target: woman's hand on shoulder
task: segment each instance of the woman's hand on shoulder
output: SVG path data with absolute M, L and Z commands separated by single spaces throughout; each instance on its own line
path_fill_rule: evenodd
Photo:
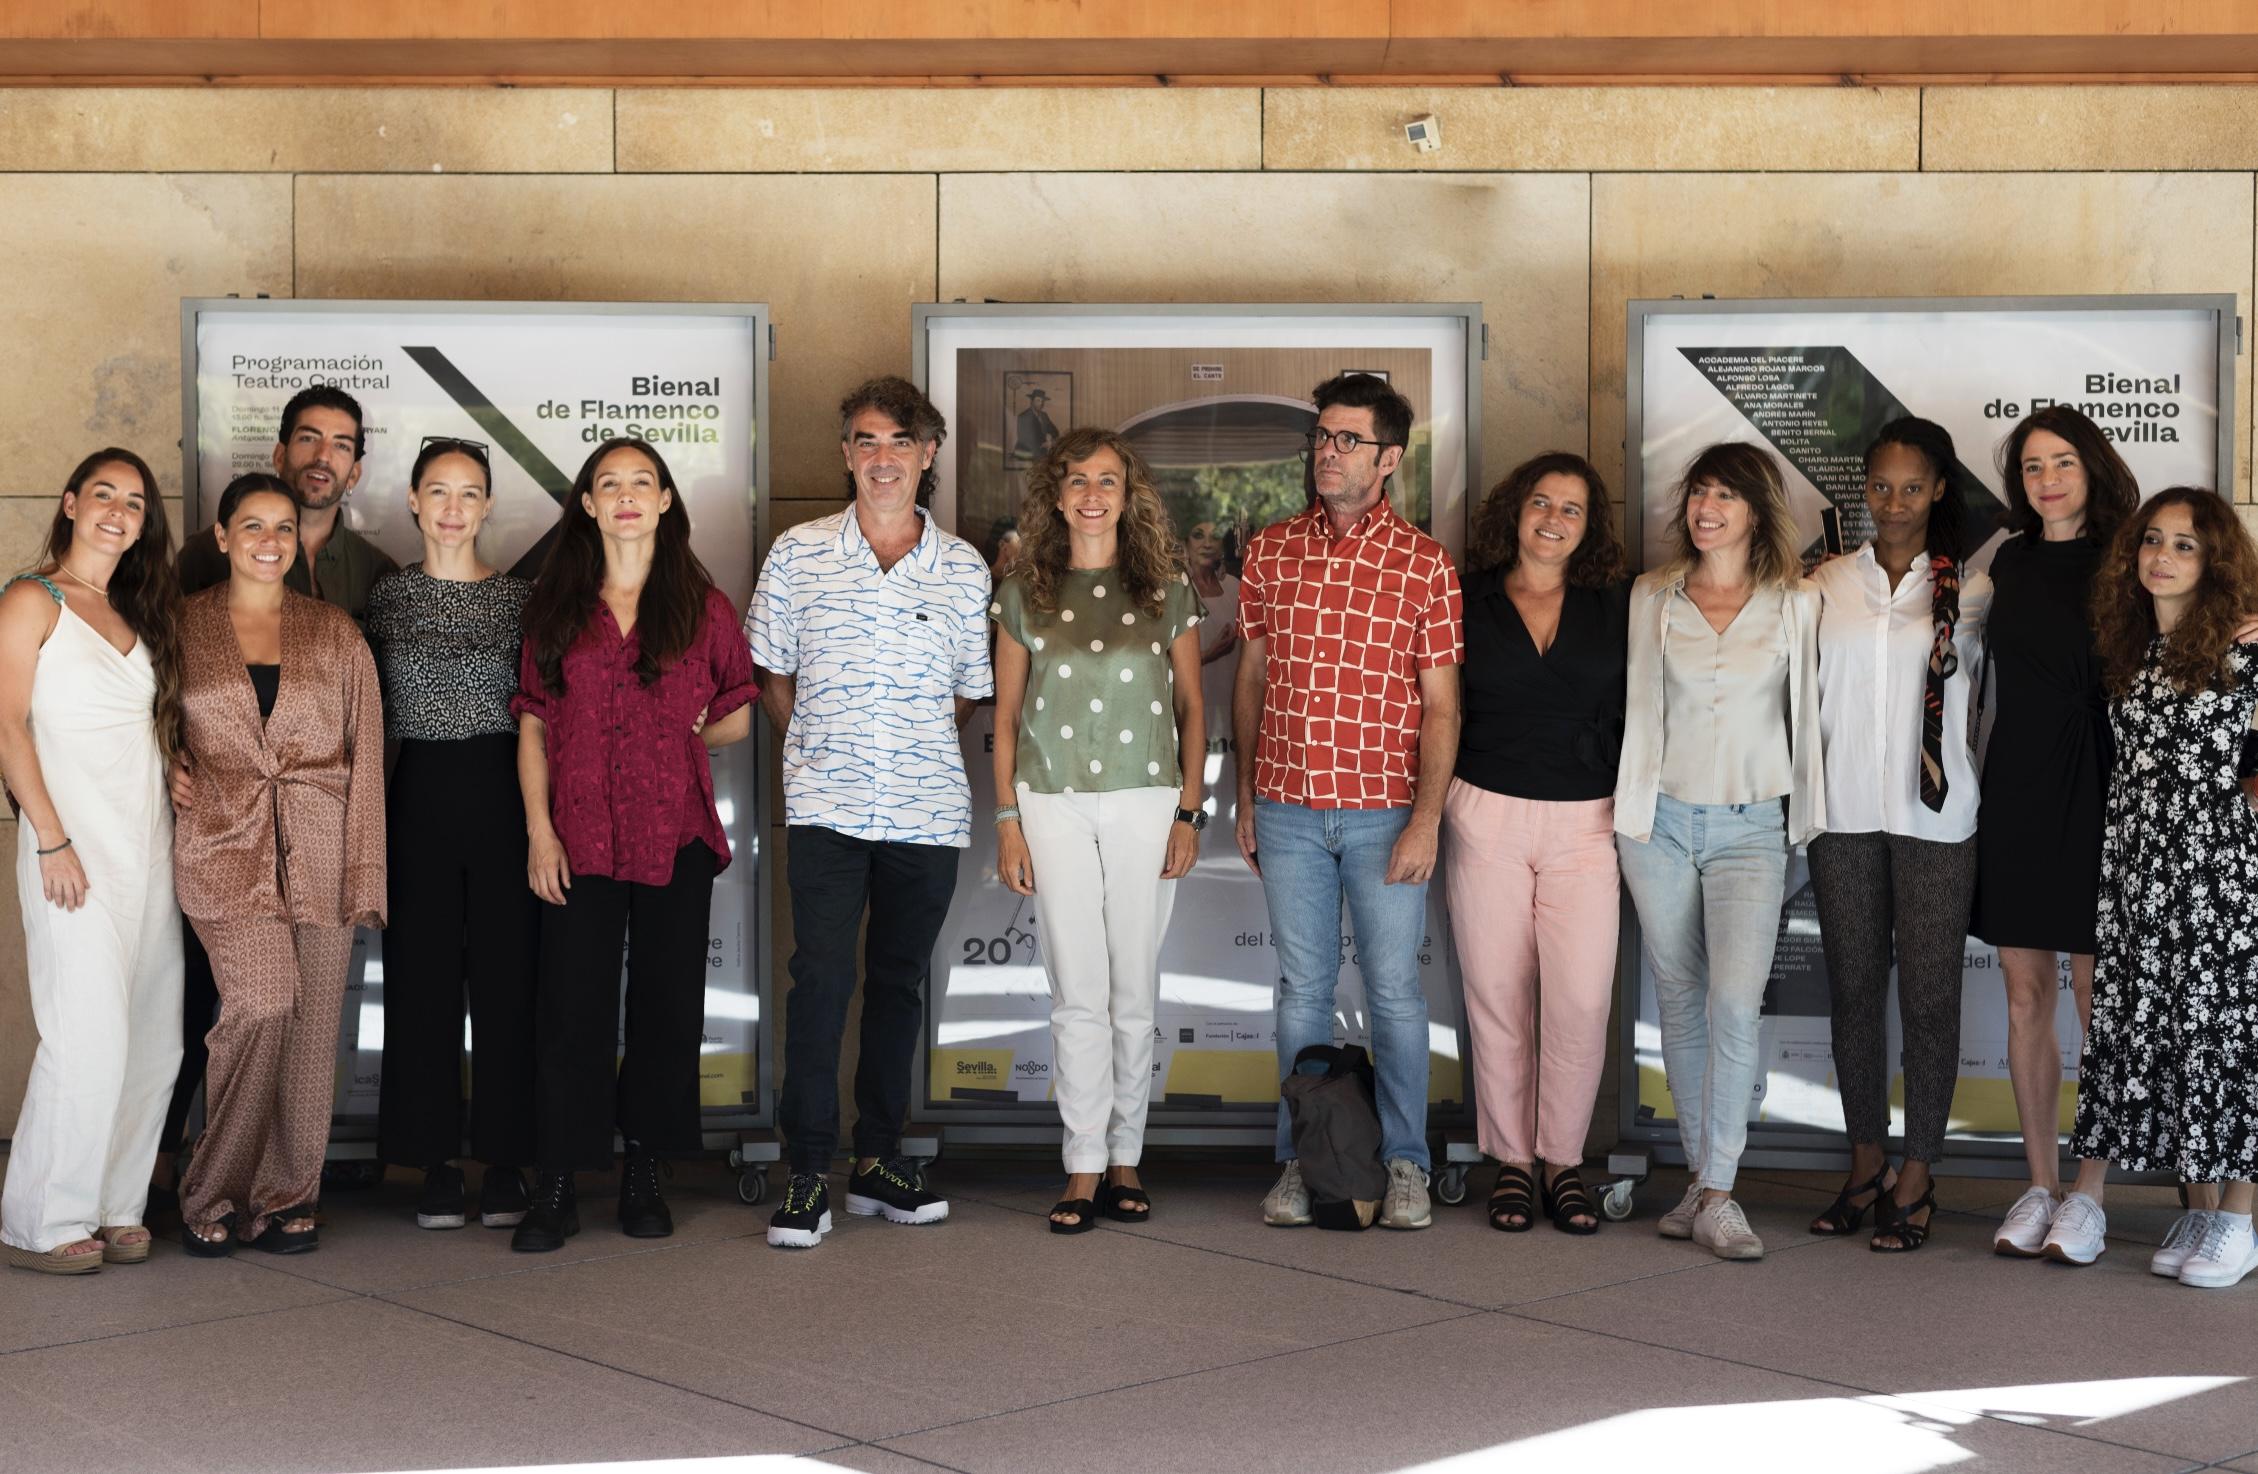
M 2258 614 L 2249 614 L 2244 616 L 2233 637 L 2234 643 L 2239 644 L 2258 642 Z

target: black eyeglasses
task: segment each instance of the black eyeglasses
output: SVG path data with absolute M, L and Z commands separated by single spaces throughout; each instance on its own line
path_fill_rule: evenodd
M 1352 455 L 1363 446 L 1372 445 L 1377 452 L 1397 443 L 1368 438 L 1350 430 L 1328 432 L 1322 429 L 1312 429 L 1305 437 L 1304 456 L 1313 456 L 1329 441 L 1335 450 L 1343 456 Z
M 455 436 L 429 435 L 423 437 L 419 447 L 419 452 L 436 448 L 447 451 L 457 451 L 469 455 L 483 465 L 489 461 L 490 447 L 487 442 Z

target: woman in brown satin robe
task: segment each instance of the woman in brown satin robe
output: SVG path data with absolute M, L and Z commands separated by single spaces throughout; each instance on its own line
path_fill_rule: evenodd
M 386 903 L 381 702 L 374 661 L 350 615 L 284 588 L 283 576 L 297 555 L 298 505 L 283 482 L 253 473 L 231 482 L 218 505 L 218 542 L 231 568 L 228 581 L 185 601 L 182 632 L 185 762 L 175 775 L 175 876 L 180 906 L 211 955 L 222 1008 L 208 1041 L 207 1124 L 182 1187 L 183 1246 L 199 1258 L 225 1256 L 239 1239 L 271 1253 L 299 1253 L 318 1246 L 313 1216 L 330 1121 L 336 1036 L 356 925 L 382 926 Z

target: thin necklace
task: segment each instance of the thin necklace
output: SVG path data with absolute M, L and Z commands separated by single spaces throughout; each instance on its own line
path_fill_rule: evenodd
M 58 569 L 61 573 L 106 599 L 108 592 L 106 587 L 95 585 L 77 574 L 69 568 L 67 562 L 58 559 Z

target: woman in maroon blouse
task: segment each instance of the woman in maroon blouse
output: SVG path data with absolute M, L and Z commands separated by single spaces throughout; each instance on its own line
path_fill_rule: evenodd
M 705 750 L 745 738 L 757 689 L 750 654 L 732 606 L 691 551 L 688 516 L 660 453 L 638 439 L 601 443 L 582 466 L 527 606 L 516 713 L 520 721 L 519 774 L 528 820 L 530 886 L 544 900 L 536 1028 L 536 1111 L 540 1182 L 511 1247 L 529 1253 L 556 1249 L 578 1229 L 574 1171 L 609 1169 L 615 1121 L 628 1151 L 618 1199 L 620 1228 L 633 1237 L 667 1237 L 673 1224 L 658 1187 L 658 1159 L 700 1149 L 698 1081 L 711 881 L 730 861 Z M 615 1072 L 621 948 L 631 935 L 626 981 L 627 1045 Z

